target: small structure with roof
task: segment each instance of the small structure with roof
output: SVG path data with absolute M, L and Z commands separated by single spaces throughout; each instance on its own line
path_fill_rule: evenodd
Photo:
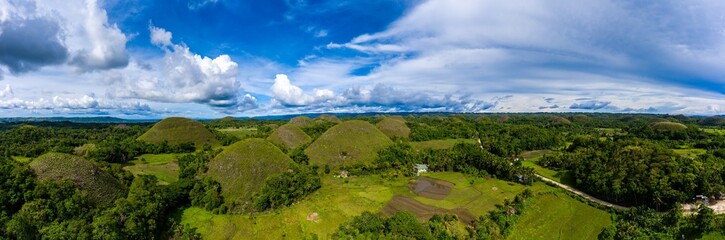
M 415 167 L 417 175 L 417 176 L 421 175 L 419 174 L 423 172 L 428 172 L 428 165 L 424 164 L 415 164 Z

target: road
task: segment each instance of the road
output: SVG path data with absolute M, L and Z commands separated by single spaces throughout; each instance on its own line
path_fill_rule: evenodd
M 628 209 L 628 207 L 626 207 L 611 203 L 594 197 L 576 189 L 569 186 L 550 179 L 545 177 L 538 174 L 534 174 L 543 180 L 543 181 L 551 183 L 556 185 L 566 190 L 582 197 L 591 201 L 608 207 L 622 210 L 624 209 Z

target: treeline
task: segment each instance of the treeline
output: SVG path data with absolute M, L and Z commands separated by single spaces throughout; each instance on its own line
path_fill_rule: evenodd
M 599 140 L 599 138 L 588 136 L 582 136 L 575 139 L 571 146 L 565 151 L 544 156 L 539 162 L 541 166 L 557 170 L 567 170 L 575 182 L 575 187 L 603 199 L 624 205 L 635 206 L 644 205 L 658 209 L 667 209 L 675 207 L 677 203 L 687 201 L 697 195 L 714 196 L 725 190 L 725 171 L 723 171 L 725 160 L 708 154 L 693 159 L 676 154 L 671 150 L 649 140 L 637 139 Z
M 695 215 L 688 216 L 684 216 L 680 210 L 676 208 L 663 213 L 659 213 L 650 208 L 644 207 L 639 207 L 626 210 L 616 215 L 613 225 L 603 229 L 597 239 L 603 240 L 626 239 L 699 239 L 711 232 L 718 231 L 725 234 L 725 217 L 714 215 L 713 210 L 705 206 L 701 206 Z
M 442 149 L 438 150 L 428 149 L 421 151 L 416 151 L 406 142 L 400 141 L 378 152 L 378 157 L 371 163 L 357 163 L 342 167 L 347 170 L 353 175 L 380 174 L 395 176 L 413 176 L 415 172 L 415 164 L 427 164 L 430 171 L 454 171 L 482 177 L 492 177 L 531 185 L 535 181 L 534 169 L 522 166 L 520 161 L 498 156 L 487 151 L 476 144 L 459 143 L 450 149 Z

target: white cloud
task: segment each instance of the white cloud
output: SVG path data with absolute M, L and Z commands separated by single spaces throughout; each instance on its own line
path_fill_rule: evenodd
M 288 105 L 297 106 L 307 105 L 313 102 L 314 98 L 312 96 L 305 94 L 301 88 L 292 84 L 286 75 L 282 74 L 277 74 L 274 83 L 271 88 L 274 98 L 284 105 Z
M 164 47 L 171 46 L 172 44 L 171 40 L 172 36 L 171 32 L 166 31 L 165 29 L 156 27 L 152 25 L 150 26 L 149 27 L 150 31 L 151 43 Z
M 98 76 L 109 80 L 110 87 L 107 93 L 110 97 L 119 98 L 141 99 L 161 102 L 178 103 L 186 103 L 190 102 L 204 104 L 226 111 L 237 108 L 246 109 L 256 106 L 256 100 L 251 96 L 241 96 L 243 90 L 237 77 L 239 73 L 237 64 L 227 55 L 222 55 L 212 58 L 191 52 L 188 46 L 170 43 L 171 33 L 161 28 L 151 27 L 152 37 L 151 41 L 164 49 L 165 54 L 163 58 L 149 60 L 148 67 L 134 61 L 126 69 L 111 71 Z M 159 38 L 153 38 L 154 34 Z
M 44 0 L 12 1 L 2 0 L 0 4 L 0 22 L 2 26 L 0 32 L 0 54 L 4 60 L 0 64 L 6 65 L 14 73 L 22 73 L 36 70 L 43 66 L 67 63 L 75 67 L 82 72 L 123 67 L 128 64 L 129 56 L 125 48 L 127 40 L 126 35 L 114 24 L 109 23 L 106 11 L 99 6 L 97 0 L 74 0 L 60 1 Z
M 5 88 L 1 90 L 0 91 L 0 98 L 8 97 L 12 97 L 13 96 L 13 92 L 11 86 L 8 84 L 6 84 Z

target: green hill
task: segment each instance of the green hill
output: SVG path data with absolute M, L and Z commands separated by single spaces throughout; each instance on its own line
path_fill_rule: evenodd
M 222 185 L 222 194 L 226 202 L 232 211 L 239 212 L 250 207 L 251 203 L 250 199 L 262 188 L 267 177 L 272 174 L 286 171 L 293 162 L 290 158 L 279 149 L 271 143 L 263 139 L 253 138 L 238 142 L 225 148 L 226 149 L 209 162 L 207 174 Z
M 688 129 L 686 128 L 688 127 L 683 124 L 674 122 L 657 122 L 652 125 L 653 130 L 664 131 L 680 131 Z
M 410 134 L 411 130 L 405 123 L 405 122 L 395 118 L 387 117 L 381 121 L 376 124 L 377 128 L 387 136 L 391 138 L 395 137 L 408 138 Z
M 314 120 L 309 117 L 305 116 L 300 116 L 290 119 L 289 124 L 295 125 L 296 126 L 300 128 L 303 128 L 311 126 L 313 124 Z
M 392 141 L 373 125 L 367 122 L 358 120 L 354 120 L 341 123 L 329 129 L 307 148 L 304 152 L 310 157 L 310 162 L 321 165 L 328 164 L 334 166 L 338 166 L 342 164 L 356 162 L 368 162 L 374 160 L 378 151 L 392 144 Z
M 340 123 L 342 122 L 337 116 L 328 114 L 321 114 L 314 119 L 318 120 L 322 120 L 334 123 Z
M 90 199 L 97 204 L 101 206 L 110 206 L 117 198 L 124 197 L 126 190 L 124 186 L 114 178 L 100 169 L 92 162 L 81 157 L 68 154 L 58 153 L 48 153 L 38 157 L 29 164 L 40 180 L 71 180 L 80 189 L 87 192 Z
M 310 141 L 312 139 L 307 134 L 298 127 L 294 125 L 290 124 L 286 124 L 274 130 L 267 139 L 269 141 L 273 143 L 282 145 L 288 148 L 293 149 L 300 145 L 304 144 Z
M 188 142 L 193 142 L 198 147 L 207 144 L 214 146 L 219 145 L 219 143 L 211 132 L 200 122 L 191 119 L 175 117 L 172 117 L 161 120 L 145 133 L 138 138 L 137 140 L 152 143 L 159 143 L 165 140 L 171 144 L 176 144 Z

